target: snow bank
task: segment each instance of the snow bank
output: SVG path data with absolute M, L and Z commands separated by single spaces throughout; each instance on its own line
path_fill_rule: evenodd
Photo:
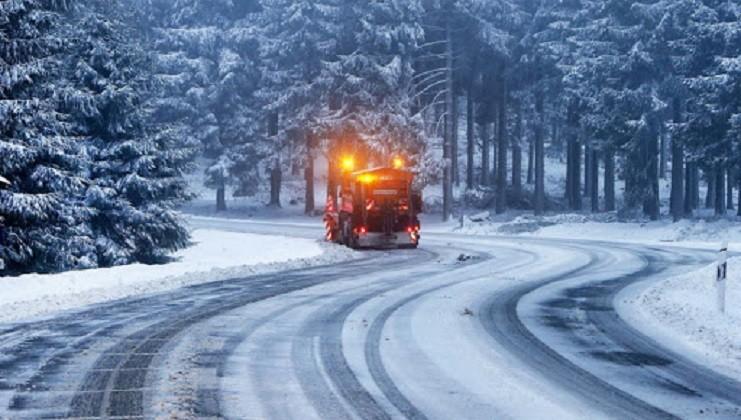
M 710 363 L 711 367 L 741 379 L 741 306 L 737 303 L 741 302 L 741 258 L 731 258 L 728 263 L 729 277 L 727 281 L 727 295 L 726 314 L 721 314 L 717 308 L 715 281 L 715 264 L 711 265 L 696 271 L 661 281 L 622 302 L 621 315 L 631 323 L 669 348 L 688 354 L 696 360 L 706 363 Z
M 594 239 L 638 243 L 656 243 L 679 242 L 689 246 L 688 242 L 712 242 L 712 246 L 718 246 L 722 240 L 741 243 L 741 224 L 733 220 L 724 219 L 708 222 L 701 220 L 683 220 L 674 224 L 668 220 L 645 222 L 623 222 L 617 221 L 613 213 L 589 215 L 581 214 L 562 214 L 538 217 L 530 215 L 522 215 L 510 220 L 498 219 L 499 215 L 483 219 L 477 214 L 473 221 L 471 217 L 466 218 L 462 229 L 459 224 L 449 224 L 446 230 L 475 235 L 525 235 L 552 238 L 575 239 Z
M 351 258 L 355 255 L 348 249 L 321 243 L 314 240 L 208 230 L 194 230 L 193 235 L 194 246 L 175 254 L 177 261 L 162 265 L 144 265 L 140 264 L 47 275 L 31 274 L 14 277 L 0 277 L 0 322 L 15 321 L 81 306 L 144 294 L 165 291 L 184 286 L 257 274 L 322 264 Z

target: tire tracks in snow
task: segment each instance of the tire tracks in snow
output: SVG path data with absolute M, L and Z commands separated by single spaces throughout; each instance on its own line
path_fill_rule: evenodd
M 654 379 L 657 384 L 680 394 L 707 399 L 711 397 L 730 403 L 734 407 L 726 407 L 732 417 L 741 417 L 741 382 L 693 362 L 665 347 L 641 333 L 622 319 L 614 309 L 610 311 L 586 311 L 588 321 L 595 325 L 620 348 L 627 354 L 656 356 L 669 363 L 662 363 L 642 369 L 646 374 Z M 595 305 L 612 307 L 619 293 L 627 287 L 636 282 L 659 274 L 668 267 L 667 249 L 646 248 L 636 250 L 645 261 L 646 267 L 642 272 L 627 276 L 614 281 L 602 282 L 603 292 L 594 298 Z M 697 258 L 697 251 L 693 251 L 693 256 L 684 251 L 679 264 L 690 266 L 709 263 L 714 255 L 708 253 L 706 258 Z M 675 255 L 682 250 L 676 250 L 671 253 Z
M 581 252 L 585 252 L 590 255 L 589 263 L 574 270 L 533 283 L 525 284 L 495 295 L 485 302 L 483 306 L 481 321 L 491 336 L 523 362 L 537 370 L 540 374 L 589 400 L 591 404 L 619 417 L 628 418 L 672 418 L 670 414 L 649 405 L 627 393 L 613 387 L 611 385 L 579 367 L 552 349 L 533 334 L 519 318 L 517 307 L 521 298 L 531 292 L 548 284 L 568 279 L 578 275 L 585 274 L 605 263 L 600 260 L 599 253 L 578 248 L 571 248 Z
M 638 332 L 619 317 L 614 309 L 614 300 L 624 288 L 636 282 L 660 275 L 671 263 L 667 256 L 674 255 L 689 265 L 706 259 L 692 259 L 680 254 L 681 249 L 654 249 L 624 245 L 584 242 L 570 247 L 592 254 L 591 263 L 574 271 L 516 287 L 490 297 L 484 302 L 482 323 L 487 332 L 513 355 L 554 383 L 578 395 L 610 417 L 623 418 L 678 418 L 672 407 L 655 403 L 649 395 L 642 394 L 637 388 L 627 388 L 613 377 L 606 376 L 598 369 L 593 369 L 581 361 L 599 355 L 606 358 L 625 359 L 616 361 L 624 371 L 636 367 L 641 371 L 627 375 L 629 380 L 639 382 L 651 377 L 659 388 L 661 381 L 676 385 L 675 392 L 679 394 L 697 390 L 687 397 L 705 399 L 712 395 L 741 407 L 741 387 L 739 383 L 688 361 Z M 531 321 L 524 322 L 517 310 L 523 298 L 545 287 L 584 277 L 580 285 L 566 287 L 564 296 L 559 295 L 549 301 L 538 300 L 538 304 L 557 307 L 560 318 L 552 318 L 553 309 L 549 309 L 548 321 L 538 321 L 553 331 L 564 330 L 553 334 L 571 339 L 576 347 L 587 346 L 581 351 L 571 350 L 561 353 L 563 345 L 552 346 L 528 326 Z M 602 256 L 608 249 L 617 249 L 633 254 L 642 260 L 642 265 L 626 274 L 611 275 L 602 280 L 590 281 L 587 276 L 598 271 L 599 264 L 609 268 L 609 261 Z M 575 313 L 586 313 L 586 324 L 590 331 L 598 336 L 576 337 L 570 324 L 579 318 Z M 590 346 L 607 346 L 611 351 L 597 352 Z M 651 359 L 665 361 L 661 363 L 651 363 Z M 642 362 L 641 357 L 646 359 L 646 366 L 641 366 Z M 738 416 L 741 411 L 730 411 Z
M 354 417 L 380 419 L 398 417 L 386 410 L 381 401 L 362 385 L 350 366 L 343 352 L 342 339 L 343 328 L 351 314 L 364 304 L 375 298 L 403 287 L 416 286 L 425 279 L 422 273 L 416 281 L 395 284 L 352 299 L 333 311 L 321 311 L 306 322 L 293 344 L 294 365 L 311 367 L 298 373 L 302 386 L 323 418 L 347 418 Z M 427 419 L 426 415 L 409 400 L 398 388 L 384 366 L 380 350 L 383 330 L 389 318 L 401 308 L 428 295 L 459 284 L 480 279 L 480 275 L 449 280 L 444 283 L 418 291 L 393 302 L 374 317 L 367 332 L 363 349 L 366 365 L 373 381 L 385 398 L 405 419 Z M 505 264 L 491 273 L 506 272 L 531 263 L 538 258 L 538 254 L 524 250 L 518 250 L 524 257 L 514 264 Z M 451 249 L 478 254 L 477 266 L 492 259 L 492 254 L 472 249 L 468 243 L 468 247 L 457 245 Z M 453 278 L 461 271 L 472 266 L 468 264 L 445 273 L 445 277 Z M 328 382 L 318 387 L 316 377 L 326 375 Z M 488 252 L 498 247 L 512 251 L 510 247 L 490 244 Z M 426 274 L 433 276 L 441 276 L 440 271 L 436 270 Z
M 5 329 L 0 337 L 11 352 L 15 349 L 22 357 L 5 361 L 0 369 L 5 382 L 3 393 L 14 392 L 3 414 L 13 418 L 64 417 L 93 417 L 122 416 L 135 418 L 143 416 L 143 399 L 146 388 L 146 377 L 155 355 L 178 334 L 194 324 L 234 308 L 271 297 L 330 281 L 338 277 L 316 275 L 328 267 L 316 267 L 307 269 L 277 273 L 187 287 L 178 291 L 94 306 L 90 309 L 53 319 L 10 326 Z M 340 271 L 367 270 L 377 264 L 377 256 L 344 264 Z M 75 393 L 71 391 L 75 385 L 67 373 L 68 369 L 86 370 Z M 84 361 L 94 356 L 86 355 L 89 351 L 100 352 L 94 363 Z M 31 336 L 18 339 L 19 331 L 35 331 Z M 59 346 L 49 344 L 59 342 Z

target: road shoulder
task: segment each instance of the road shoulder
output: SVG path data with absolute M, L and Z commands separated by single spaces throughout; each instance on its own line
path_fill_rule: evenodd
M 311 239 L 237 232 L 227 232 L 211 229 L 198 229 L 193 232 L 193 246 L 177 253 L 173 262 L 159 265 L 136 264 L 98 269 L 74 271 L 55 274 L 31 274 L 0 278 L 4 291 L 0 296 L 0 323 L 24 321 L 83 306 L 166 291 L 192 285 L 328 264 L 358 257 L 354 253 L 346 249 Z
M 741 379 L 741 329 L 737 328 L 741 320 L 741 307 L 733 303 L 741 300 L 741 272 L 734 275 L 732 267 L 741 265 L 741 258 L 734 258 L 729 261 L 730 276 L 727 287 L 727 310 L 725 315 L 720 313 L 716 305 L 715 272 L 715 265 L 712 264 L 691 272 L 677 275 L 657 281 L 645 281 L 630 286 L 618 295 L 615 302 L 619 315 L 633 327 L 666 347 L 684 355 L 695 362 L 737 380 Z

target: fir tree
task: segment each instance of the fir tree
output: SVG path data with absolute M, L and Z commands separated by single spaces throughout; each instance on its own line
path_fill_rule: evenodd
M 55 90 L 55 81 L 59 74 L 63 43 L 58 31 L 64 21 L 60 14 L 64 4 L 51 1 L 27 0 L 0 3 L 0 110 L 0 172 L 13 182 L 9 190 L 0 190 L 0 218 L 5 219 L 0 237 L 0 259 L 4 260 L 5 269 L 12 271 L 55 271 L 96 266 L 92 234 L 87 224 L 90 214 L 82 200 L 88 187 L 84 174 L 84 149 L 71 137 L 69 117 L 60 112 Z
M 163 261 L 169 253 L 187 245 L 189 235 L 174 207 L 187 198 L 185 182 L 182 177 L 192 157 L 191 145 L 178 136 L 178 129 L 155 123 L 156 105 L 153 101 L 156 86 L 152 74 L 152 58 L 142 48 L 143 43 L 134 24 L 136 15 L 128 15 L 122 4 L 115 8 L 107 2 L 90 2 L 75 13 L 73 31 L 78 32 L 75 60 L 69 60 L 71 80 L 65 95 L 65 104 L 77 117 L 76 134 L 86 140 L 90 185 L 85 200 L 91 212 L 90 226 L 95 240 L 97 263 L 102 266 L 122 264 L 138 261 L 151 263 Z

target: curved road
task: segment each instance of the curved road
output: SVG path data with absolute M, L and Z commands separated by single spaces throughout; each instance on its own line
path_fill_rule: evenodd
M 707 263 L 714 256 L 700 251 L 669 247 L 650 247 L 596 242 L 514 238 L 475 238 L 451 234 L 426 234 L 421 250 L 365 253 L 361 259 L 328 267 L 319 267 L 204 284 L 161 294 L 93 306 L 33 322 L 0 326 L 0 418 L 192 418 L 277 419 L 414 418 L 741 418 L 741 383 L 703 367 L 651 340 L 619 317 L 613 305 L 626 287 L 641 281 L 654 281 Z M 322 234 L 314 226 L 194 219 L 200 227 L 261 233 L 281 232 L 313 238 Z

